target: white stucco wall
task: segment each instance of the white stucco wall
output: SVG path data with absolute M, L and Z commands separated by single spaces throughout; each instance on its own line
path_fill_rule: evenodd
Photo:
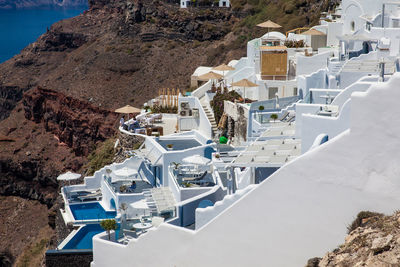
M 301 140 L 301 149 L 303 154 L 310 149 L 318 135 L 323 134 L 321 133 L 328 135 L 329 139 L 331 139 L 344 131 L 349 128 L 350 118 L 351 101 L 349 99 L 344 105 L 337 117 L 330 117 L 322 116 L 307 114 L 302 114 Z
M 250 185 L 243 189 L 237 190 L 234 194 L 226 195 L 223 200 L 219 201 L 214 204 L 214 206 L 210 206 L 205 208 L 197 208 L 196 211 L 196 223 L 195 225 L 197 230 L 204 226 L 205 225 L 219 214 L 229 207 L 239 199 L 249 192 L 258 186 L 254 184 Z
M 351 128 L 330 141 L 292 161 L 276 172 L 250 193 L 242 198 L 199 231 L 190 231 L 165 224 L 124 248 L 117 244 L 108 245 L 96 238 L 94 240 L 94 262 L 91 266 L 130 266 L 133 261 L 142 266 L 303 266 L 309 258 L 322 255 L 342 243 L 347 231 L 346 227 L 362 209 L 388 213 L 398 209 L 400 201 L 400 167 L 398 163 L 400 156 L 400 140 L 397 135 L 400 130 L 400 118 L 398 114 L 398 99 L 400 99 L 400 74 L 398 74 L 385 84 L 375 85 L 365 93 L 357 93 L 352 94 Z
M 299 75 L 308 75 L 319 70 L 327 67 L 327 59 L 331 57 L 334 53 L 333 51 L 328 51 L 312 56 L 303 56 L 298 54 L 297 57 L 297 63 L 296 74 Z
M 327 43 L 327 46 L 337 46 L 339 45 L 339 41 L 337 38 L 337 37 L 342 35 L 343 27 L 343 23 L 341 22 L 330 22 L 332 23 L 328 23 Z

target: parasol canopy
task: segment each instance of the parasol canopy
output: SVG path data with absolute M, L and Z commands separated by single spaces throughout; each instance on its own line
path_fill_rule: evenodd
M 281 28 L 282 26 L 278 24 L 273 22 L 270 20 L 267 21 L 259 24 L 256 26 L 263 28 Z
M 230 66 L 225 64 L 222 64 L 218 66 L 213 68 L 212 70 L 221 71 L 229 71 L 234 70 L 236 69 Z
M 135 107 L 129 106 L 131 105 L 126 105 L 126 106 L 119 108 L 114 111 L 117 113 L 122 113 L 126 114 L 133 113 L 140 113 L 141 111 L 141 110 Z
M 224 76 L 217 73 L 211 71 L 198 77 L 199 79 L 206 80 L 216 79 L 220 79 Z
M 197 155 L 193 155 L 182 159 L 184 160 L 181 160 L 185 163 L 189 164 L 202 165 L 207 165 L 210 161 L 211 160 L 200 155 L 196 154 Z
M 306 31 L 300 34 L 304 35 L 319 36 L 325 36 L 326 34 L 318 30 L 314 29 L 310 29 Z
M 57 177 L 57 180 L 60 181 L 67 181 L 79 179 L 81 176 L 82 175 L 77 173 L 73 173 L 69 171 L 67 172 L 62 174 Z
M 231 84 L 232 86 L 243 87 L 258 87 L 259 85 L 252 82 L 246 79 L 242 79 L 242 80 L 235 82 Z
M 235 82 L 231 84 L 232 86 L 243 87 L 244 89 L 243 100 L 245 103 L 246 96 L 246 92 L 245 88 L 253 87 L 257 87 L 260 86 L 246 79 L 242 79 L 242 80 Z
M 118 169 L 114 171 L 114 174 L 118 176 L 127 177 L 137 175 L 138 173 L 136 169 L 128 168 L 129 167 L 124 167 L 119 169 Z

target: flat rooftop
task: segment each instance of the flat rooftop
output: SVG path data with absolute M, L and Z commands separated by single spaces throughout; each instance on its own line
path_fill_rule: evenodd
M 177 118 L 177 116 L 165 116 L 163 113 L 163 117 L 161 122 L 159 123 L 153 123 L 154 126 L 158 126 L 163 127 L 163 135 L 167 135 L 172 134 L 176 132 Z

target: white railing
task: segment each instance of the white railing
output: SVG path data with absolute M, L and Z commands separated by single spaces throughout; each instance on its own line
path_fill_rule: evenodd
M 198 98 L 195 98 L 195 102 L 197 107 L 198 107 L 200 115 L 199 122 L 198 131 L 202 132 L 204 135 L 211 139 L 213 135 L 212 134 L 212 126 L 201 104 Z
M 197 230 L 201 228 L 207 224 L 242 197 L 252 190 L 258 186 L 256 185 L 249 185 L 245 189 L 237 190 L 234 194 L 230 195 L 226 195 L 221 201 L 218 201 L 212 206 L 204 208 L 197 208 L 195 215 L 196 221 L 195 225 Z
M 211 90 L 212 83 L 210 79 L 209 81 L 204 84 L 192 92 L 191 95 L 192 96 L 199 98 L 203 97 L 208 90 Z
M 173 176 L 173 172 L 172 167 L 174 166 L 169 166 L 168 176 L 169 175 L 168 179 L 173 180 L 173 182 L 168 184 L 170 184 L 170 186 L 169 187 L 175 198 L 176 202 L 180 202 L 181 200 L 180 188 L 178 182 L 176 180 L 174 174 Z

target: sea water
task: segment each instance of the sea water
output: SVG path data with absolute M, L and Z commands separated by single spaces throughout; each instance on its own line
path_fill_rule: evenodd
M 63 19 L 74 17 L 84 12 L 87 8 L 87 6 L 67 8 L 56 7 L 24 9 L 0 9 L 0 63 L 4 62 L 20 52 L 24 48 L 31 43 L 35 42 L 39 36 L 46 32 L 47 29 L 54 23 Z

